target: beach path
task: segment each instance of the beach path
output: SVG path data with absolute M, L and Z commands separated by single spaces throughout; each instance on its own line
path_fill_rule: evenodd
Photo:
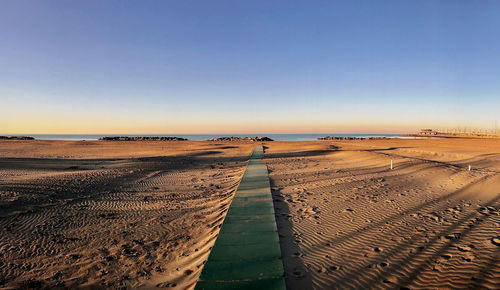
M 284 273 L 278 234 L 270 188 L 269 178 L 266 164 L 259 160 L 263 155 L 263 149 L 262 145 L 256 145 L 253 152 L 239 186 L 236 192 L 224 221 L 217 239 L 196 286 L 196 289 L 285 289 Z

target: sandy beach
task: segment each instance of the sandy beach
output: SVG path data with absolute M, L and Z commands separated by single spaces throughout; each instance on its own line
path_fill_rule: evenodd
M 2 141 L 0 148 L 0 288 L 72 288 L 77 287 L 100 288 L 175 287 L 179 289 L 192 288 L 196 282 L 229 202 L 242 174 L 253 144 L 222 144 L 214 142 L 93 142 L 38 141 L 28 142 Z
M 369 289 L 426 289 L 475 288 L 498 289 L 500 285 L 500 214 L 500 140 L 456 140 L 434 139 L 410 140 L 393 139 L 372 141 L 268 143 L 266 152 L 281 239 L 288 289 Z M 390 160 L 394 161 L 394 169 L 390 171 Z M 467 171 L 470 163 L 473 171 Z
M 499 56 L 500 1 L 255 1 L 34 1 L 2 0 L 0 16 L 0 289 L 141 289 L 236 290 L 383 289 L 500 289 L 500 60 Z
M 268 167 L 285 270 L 285 279 L 288 289 L 405 288 L 415 289 L 444 288 L 500 288 L 500 140 L 462 139 L 388 139 L 384 140 L 292 142 L 264 142 L 265 154 L 263 160 Z M 210 251 L 255 143 L 243 142 L 138 141 L 0 141 L 0 288 L 138 288 L 167 287 L 177 289 L 190 289 L 194 287 Z

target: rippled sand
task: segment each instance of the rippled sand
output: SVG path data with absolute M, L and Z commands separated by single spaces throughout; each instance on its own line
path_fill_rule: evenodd
M 387 140 L 332 142 L 268 142 L 266 152 L 283 251 L 287 285 L 291 289 L 401 288 L 422 289 L 447 288 L 500 288 L 500 161 L 500 140 L 429 140 Z M 390 160 L 394 160 L 394 170 L 390 170 Z M 470 163 L 473 170 L 467 171 Z
M 440 288 L 500 288 L 500 140 L 426 139 L 420 140 L 324 141 L 318 142 L 265 142 L 265 160 L 268 165 L 276 211 L 287 284 L 290 289 L 403 288 L 419 289 Z M 231 142 L 126 142 L 0 141 L 0 288 L 42 288 L 86 286 L 96 288 L 174 287 L 178 289 L 193 288 L 217 234 L 254 144 Z M 394 161 L 394 170 L 389 170 L 390 160 Z
M 25 142 L 7 141 L 0 143 L 0 243 L 0 287 L 29 288 L 42 288 L 87 286 L 91 288 L 148 287 L 174 287 L 181 289 L 191 287 L 196 282 L 229 202 L 242 174 L 253 144 L 222 144 L 211 142 L 52 142 L 41 141 Z

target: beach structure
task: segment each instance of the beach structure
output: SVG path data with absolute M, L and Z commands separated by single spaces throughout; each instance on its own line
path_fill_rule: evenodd
M 263 145 L 256 145 L 226 216 L 214 246 L 204 267 L 195 289 L 285 289 L 284 271 L 272 197 L 271 193 L 268 173 L 266 164 L 259 160 L 263 155 Z
M 421 135 L 437 135 L 438 133 L 439 132 L 432 130 L 434 129 L 420 129 L 422 130 L 418 133 Z

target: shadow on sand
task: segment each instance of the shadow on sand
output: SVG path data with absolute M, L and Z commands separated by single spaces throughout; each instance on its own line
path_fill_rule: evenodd
M 291 219 L 290 209 L 279 189 L 276 188 L 271 179 L 271 191 L 274 205 L 275 215 L 279 236 L 281 250 L 285 273 L 285 280 L 287 289 L 312 289 L 312 283 L 311 278 L 307 268 L 300 257 L 300 249 L 295 243 L 295 234 L 293 230 L 293 223 Z

